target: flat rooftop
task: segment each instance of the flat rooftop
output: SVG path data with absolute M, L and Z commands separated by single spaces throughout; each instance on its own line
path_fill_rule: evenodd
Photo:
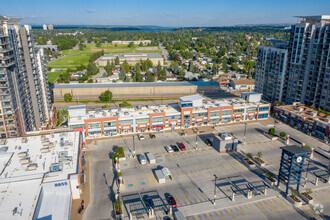
M 57 84 L 53 87 L 56 89 L 57 88 L 97 88 L 126 87 L 146 87 L 175 86 L 219 86 L 219 83 L 214 81 L 209 81 L 205 82 L 155 82 L 135 83 L 87 83 L 67 84 Z
M 144 118 L 152 113 L 159 113 L 164 112 L 168 115 L 173 115 L 180 114 L 180 111 L 178 109 L 178 104 L 170 104 L 168 105 L 153 105 L 145 106 L 133 107 L 114 109 L 110 109 L 99 111 L 88 111 L 86 114 L 87 117 L 84 119 L 91 119 L 98 118 L 113 117 L 117 116 L 121 119 L 130 118 L 134 117 L 137 118 Z M 208 108 L 221 107 L 232 106 L 236 107 L 245 106 L 247 107 L 265 104 L 269 104 L 263 101 L 257 102 L 248 102 L 240 97 L 235 99 L 223 99 L 208 101 L 203 101 L 203 106 L 197 107 L 193 107 L 193 112 L 205 112 Z M 70 123 L 81 122 L 83 119 L 76 117 L 70 117 Z
M 318 112 L 317 110 L 313 109 L 302 104 L 298 104 L 300 105 L 290 105 L 280 106 L 276 106 L 276 108 L 287 111 L 299 116 L 303 117 L 307 120 L 313 121 L 315 119 L 325 124 L 326 124 L 330 125 L 330 119 L 329 115 L 327 118 L 326 114 Z
M 40 136 L 32 136 L 28 137 L 7 139 L 5 144 L 0 145 L 0 179 L 0 216 L 4 219 L 31 219 L 33 215 L 43 184 L 47 183 L 51 183 L 68 180 L 70 174 L 76 174 L 78 170 L 79 136 L 79 132 L 66 132 Z M 17 210 L 17 214 L 13 215 L 15 209 Z

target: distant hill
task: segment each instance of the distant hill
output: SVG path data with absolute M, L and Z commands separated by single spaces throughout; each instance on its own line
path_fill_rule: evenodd
M 157 30 L 161 31 L 162 30 L 166 31 L 167 30 L 174 30 L 177 28 L 165 27 L 149 25 L 138 26 L 122 25 L 54 25 L 54 29 L 103 29 L 123 31 L 153 31 Z M 31 26 L 35 29 L 42 29 L 42 25 L 33 25 Z

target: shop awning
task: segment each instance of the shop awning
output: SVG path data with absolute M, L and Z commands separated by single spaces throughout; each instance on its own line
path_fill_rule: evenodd
M 152 127 L 157 128 L 163 128 L 163 125 L 155 125 Z

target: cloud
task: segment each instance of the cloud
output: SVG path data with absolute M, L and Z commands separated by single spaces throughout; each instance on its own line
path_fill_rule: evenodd
M 80 12 L 83 13 L 94 13 L 97 11 L 94 9 L 80 9 Z

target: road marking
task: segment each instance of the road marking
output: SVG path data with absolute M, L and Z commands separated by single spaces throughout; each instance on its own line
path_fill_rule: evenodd
M 229 166 L 231 167 L 230 168 L 234 171 L 236 170 L 229 164 L 231 163 L 229 163 L 225 161 L 225 163 Z
M 193 176 L 189 170 L 187 169 L 188 172 L 191 176 L 192 178 Z
M 208 170 L 207 168 L 203 169 L 207 171 L 210 176 L 211 174 Z
M 219 162 L 219 167 L 224 171 L 222 172 L 226 172 L 226 170 Z
M 314 218 L 318 220 L 318 218 L 311 212 L 306 208 L 304 209 L 311 214 Z
M 196 214 L 197 219 L 200 220 L 199 216 L 197 215 Z
M 237 209 L 239 209 L 239 211 L 243 214 L 246 219 L 247 219 L 246 215 L 245 215 L 241 209 L 240 210 L 239 206 L 236 206 Z
M 202 176 L 198 169 L 196 167 L 195 170 L 200 174 L 198 175 Z
M 225 191 L 220 187 L 219 187 L 224 194 L 228 197 L 229 197 Z
M 319 196 L 320 198 L 320 196 L 326 198 L 326 200 L 330 200 L 328 197 L 329 196 L 327 196 L 323 193 L 321 193 L 316 190 L 314 191 L 318 192 Z
M 260 206 L 258 202 L 255 202 L 266 215 L 268 215 L 268 213 Z
M 238 167 L 243 168 L 244 168 L 242 165 L 235 160 L 234 161 L 235 163 Z
M 235 220 L 236 220 L 235 216 L 233 215 L 231 211 L 227 208 L 226 208 L 233 217 Z
M 177 171 L 179 172 L 181 176 L 183 176 L 182 172 L 179 170 Z
M 212 219 L 212 218 L 209 213 L 205 213 L 208 215 L 209 219 L 213 220 Z
M 212 167 L 215 173 L 217 173 L 217 170 L 213 167 Z
M 221 218 L 223 220 L 224 220 L 224 219 L 219 210 L 217 210 L 217 212 Z
M 168 160 L 165 154 L 164 157 L 165 161 L 169 161 Z
M 181 159 L 183 159 L 181 155 L 181 153 L 177 154 L 179 155 Z
M 277 212 L 278 212 L 276 208 L 272 207 L 274 206 L 272 205 L 266 200 L 265 201 Z
M 257 215 L 253 210 L 248 204 L 245 205 L 248 207 L 257 217 Z
M 191 151 L 195 154 L 196 157 L 197 155 L 195 151 Z
M 283 205 L 275 198 L 274 198 L 277 203 L 281 205 L 284 209 L 288 209 Z
M 184 152 L 187 156 L 187 157 L 191 158 L 190 157 L 187 152 Z
M 190 204 L 185 195 L 183 193 L 183 196 L 185 200 L 188 205 Z
M 193 191 L 192 193 L 198 203 L 200 202 L 200 201 L 197 197 Z
M 134 178 L 135 182 L 135 185 L 138 186 L 136 178 Z
M 317 198 L 317 199 L 321 201 L 322 204 L 323 200 L 316 196 L 315 193 L 313 193 L 311 194 Z

